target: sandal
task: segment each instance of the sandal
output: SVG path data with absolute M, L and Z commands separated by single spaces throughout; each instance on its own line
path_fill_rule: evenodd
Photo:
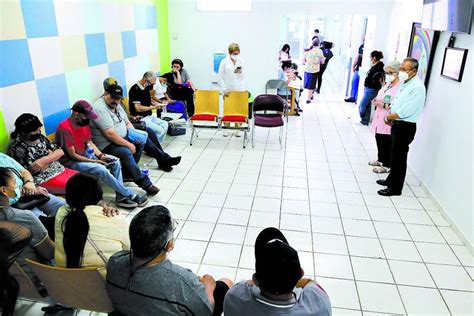
M 382 166 L 376 166 L 378 167 L 374 167 L 372 171 L 375 173 L 381 174 L 382 173 L 388 173 L 390 172 L 390 168 L 386 168 Z
M 377 166 L 381 167 L 382 165 L 382 163 L 377 160 L 372 161 L 368 162 L 368 165 L 373 166 Z

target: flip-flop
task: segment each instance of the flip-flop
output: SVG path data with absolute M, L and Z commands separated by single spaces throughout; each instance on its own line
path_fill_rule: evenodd
M 386 168 L 382 166 L 376 166 L 378 167 L 374 167 L 372 171 L 375 173 L 379 174 L 384 173 L 389 173 L 390 171 L 390 169 L 388 168 Z
M 373 160 L 375 161 L 370 161 L 369 160 L 368 165 L 373 166 L 382 166 L 382 162 L 381 164 L 378 160 Z

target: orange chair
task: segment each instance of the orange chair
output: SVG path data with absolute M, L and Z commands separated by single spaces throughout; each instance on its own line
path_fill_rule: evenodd
M 224 97 L 224 113 L 223 117 L 219 120 L 219 127 L 223 129 L 229 129 L 240 130 L 244 131 L 243 144 L 243 148 L 245 148 L 248 139 L 247 134 L 250 131 L 248 105 L 248 91 L 231 91 L 228 96 Z M 231 127 L 231 123 L 234 123 L 235 125 Z
M 197 128 L 219 128 L 219 91 L 215 90 L 198 90 L 194 93 L 196 94 L 195 105 L 195 113 L 189 120 L 191 127 L 191 136 L 190 143 L 191 147 L 194 137 L 195 133 L 197 138 L 198 136 Z

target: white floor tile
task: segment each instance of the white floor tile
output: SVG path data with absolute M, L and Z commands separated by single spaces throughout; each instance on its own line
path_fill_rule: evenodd
M 252 209 L 252 210 L 256 211 L 269 212 L 275 212 L 280 213 L 281 201 L 280 199 L 273 199 L 267 198 L 255 197 L 253 202 Z
M 282 198 L 284 199 L 293 200 L 299 200 L 308 201 L 308 189 L 290 188 L 284 187 L 283 190 L 283 194 Z
M 424 208 L 425 210 L 438 211 L 439 209 L 439 208 L 435 202 L 430 198 L 420 197 L 418 199 Z
M 182 220 L 186 220 L 194 206 L 191 205 L 179 204 L 167 203 L 166 206 L 169 210 L 173 218 Z
M 315 275 L 317 276 L 338 278 L 347 279 L 354 279 L 353 275 L 350 261 L 348 256 L 338 255 L 326 254 L 314 253 L 315 271 Z
M 310 203 L 311 207 L 310 212 L 311 210 L 311 215 L 327 217 L 332 217 L 339 218 L 340 216 L 339 211 L 338 204 L 334 203 L 328 203 L 311 201 Z
M 374 222 L 379 238 L 385 239 L 389 239 L 406 240 L 411 241 L 411 238 L 407 230 L 404 225 L 399 223 L 379 222 Z
M 282 188 L 280 187 L 271 186 L 267 185 L 262 185 L 258 184 L 257 187 L 256 191 L 255 196 L 269 198 L 275 198 L 280 199 L 282 194 Z
M 375 191 L 374 193 L 376 194 L 367 193 L 363 193 L 363 196 L 367 206 L 384 207 L 394 207 L 394 206 L 390 198 L 378 195 Z
M 365 202 L 363 198 L 361 193 L 347 192 L 342 192 L 336 191 L 337 202 L 340 204 L 358 205 L 365 206 Z
M 473 291 L 473 283 L 468 274 L 463 267 L 459 266 L 438 265 L 432 264 L 428 264 L 427 266 L 435 281 L 437 286 L 442 289 L 456 290 Z
M 242 226 L 228 225 L 218 224 L 215 228 L 211 238 L 211 242 L 217 242 L 237 244 L 242 245 L 243 243 L 246 232 L 246 227 Z
M 238 195 L 247 196 L 254 196 L 255 192 L 257 186 L 252 184 L 242 184 L 234 183 L 230 188 L 229 194 L 231 195 L 235 195 L 240 196 Z
M 233 280 L 237 271 L 237 269 L 235 268 L 219 266 L 211 265 L 206 265 L 204 264 L 200 266 L 198 274 L 199 275 L 201 276 L 207 274 L 211 275 L 216 280 L 218 280 L 222 278 L 228 278 L 232 280 Z
M 404 223 L 409 224 L 430 225 L 434 225 L 430 218 L 426 212 L 427 211 L 422 211 L 406 209 L 399 209 L 398 211 L 401 218 Z
M 465 292 L 445 290 L 441 290 L 442 295 L 446 301 L 448 306 L 450 310 L 453 315 L 474 315 L 474 306 L 472 303 L 474 300 L 474 292 Z
M 244 246 L 242 250 L 242 252 L 238 266 L 241 268 L 251 269 L 254 270 L 255 268 L 255 251 L 253 246 Z
M 230 187 L 230 184 L 228 183 L 217 182 L 209 181 L 204 188 L 203 192 L 207 193 L 220 194 L 226 195 L 229 191 Z
M 370 238 L 357 237 L 353 237 L 347 236 L 347 243 L 349 248 L 349 252 L 351 256 L 371 257 L 376 258 L 385 258 L 382 248 L 378 239 Z
M 434 289 L 430 289 L 414 287 L 400 286 L 399 289 L 404 303 L 407 310 L 408 314 L 417 315 L 425 314 L 428 315 L 450 315 L 450 314 L 438 290 Z
M 368 281 L 390 283 L 394 283 L 390 270 L 386 260 L 382 259 L 369 258 L 351 257 L 352 262 L 352 266 L 354 270 L 355 278 L 357 280 L 364 281 Z
M 334 234 L 343 235 L 343 230 L 342 226 L 341 219 L 337 218 L 321 217 L 312 216 L 311 218 L 312 222 L 312 231 L 318 233 L 323 233 Z
M 311 220 L 310 216 L 300 215 L 288 214 L 285 213 L 281 214 L 280 224 L 280 228 L 286 230 L 303 231 L 307 232 L 311 232 Z
M 304 232 L 285 230 L 281 229 L 282 232 L 288 241 L 288 242 L 295 250 L 300 251 L 307 251 L 312 252 L 313 250 L 313 246 L 312 237 L 310 233 Z
M 337 254 L 348 255 L 348 251 L 346 243 L 346 240 L 344 236 L 339 235 L 323 234 L 317 233 L 313 235 L 313 239 L 314 251 L 316 252 L 332 254 Z
M 406 224 L 406 227 L 414 241 L 425 242 L 442 243 L 446 243 L 446 242 L 443 237 L 435 226 L 430 226 L 410 224 Z
M 439 227 L 439 229 L 441 232 L 441 233 L 448 243 L 452 245 L 464 245 L 464 243 L 454 231 L 451 227 Z
M 371 221 L 356 220 L 348 219 L 342 219 L 344 227 L 345 234 L 349 236 L 369 237 L 376 238 L 377 236 L 374 228 Z
M 375 283 L 363 282 L 358 281 L 357 284 L 359 294 L 363 310 L 393 314 L 405 314 L 405 311 L 402 302 L 395 285 L 385 284 L 379 284 Z
M 209 193 L 203 192 L 196 203 L 196 205 L 202 206 L 206 206 L 219 208 L 223 206 L 225 199 L 226 201 L 226 196 L 225 194 L 221 194 Z
M 340 213 L 342 218 L 354 219 L 369 220 L 371 219 L 366 206 L 364 205 L 353 205 L 339 204 Z
M 237 267 L 241 252 L 242 248 L 242 245 L 238 245 L 217 243 L 211 242 L 208 246 L 205 254 L 203 259 L 203 263 L 206 264 L 223 266 L 232 267 Z
M 253 198 L 254 197 L 240 196 L 228 195 L 224 205 L 225 208 L 235 209 L 250 210 L 252 206 Z
M 304 271 L 304 275 L 310 276 L 314 276 L 314 257 L 312 252 L 310 252 L 298 251 L 298 255 L 300 263 L 301 266 Z M 315 277 L 311 277 L 312 279 Z
M 213 223 L 201 222 L 185 221 L 184 225 L 179 234 L 179 238 L 186 239 L 206 241 L 209 241 L 213 231 L 215 224 Z
M 221 213 L 220 214 L 218 222 L 222 224 L 226 224 L 239 225 L 247 226 L 250 214 L 250 211 L 239 210 L 235 209 L 223 209 Z
M 285 176 L 283 180 L 283 185 L 284 187 L 293 188 L 297 188 L 306 189 L 308 186 L 306 178 L 292 177 Z
M 422 262 L 422 259 L 417 250 L 414 243 L 410 241 L 392 240 L 385 239 L 381 239 L 382 246 L 388 259 Z
M 310 194 L 310 199 L 313 203 L 313 201 L 318 202 L 332 203 L 336 203 L 336 199 L 334 191 L 316 190 L 309 190 Z
M 194 205 L 198 199 L 198 198 L 200 194 L 199 192 L 185 191 L 181 189 L 178 189 L 174 194 L 169 201 L 170 203 L 177 204 L 183 204 Z
M 404 196 L 392 196 L 391 198 L 396 208 L 403 209 L 412 209 L 423 210 L 423 206 L 419 203 L 417 198 L 416 197 Z
M 281 205 L 281 209 L 282 213 L 287 213 L 305 215 L 310 215 L 310 206 L 308 201 L 296 200 L 286 200 L 286 199 L 282 201 Z
M 251 280 L 255 271 L 256 270 L 252 269 L 238 268 L 237 271 L 235 279 L 235 283 L 244 281 Z
M 244 241 L 244 245 L 254 246 L 255 244 L 256 239 L 258 235 L 264 228 L 260 227 L 248 227 L 246 233 L 245 239 Z
M 215 223 L 217 220 L 221 211 L 221 209 L 220 208 L 205 206 L 195 206 L 190 214 L 187 220 Z
M 389 260 L 389 264 L 392 272 L 394 276 L 396 283 L 400 284 L 416 286 L 429 287 L 436 287 L 424 263 L 407 262 L 403 261 L 395 261 Z
M 449 246 L 445 244 L 426 243 L 417 242 L 415 243 L 424 261 L 430 263 L 460 265 L 460 263 Z
M 346 280 L 318 277 L 317 281 L 325 290 L 328 294 L 330 298 L 333 309 L 333 316 L 334 314 L 334 308 L 337 307 L 341 308 L 360 309 L 358 294 L 356 289 L 355 282 L 351 280 Z M 340 315 L 345 315 L 345 313 L 341 311 Z
M 427 213 L 433 222 L 436 226 L 451 226 L 441 213 L 442 212 L 434 211 L 427 211 Z
M 400 217 L 396 209 L 394 208 L 388 207 L 384 207 L 368 206 L 368 210 L 373 221 L 378 221 L 391 222 L 400 223 L 402 222 Z
M 196 180 L 186 179 L 180 184 L 179 189 L 182 190 L 189 191 L 200 192 L 203 190 L 206 183 L 206 181 L 200 180 Z
M 471 254 L 466 246 L 456 245 L 452 245 L 451 247 L 460 261 L 461 261 L 462 265 L 467 266 L 474 267 L 474 256 Z
M 263 227 L 261 228 L 270 227 L 279 227 L 280 220 L 279 216 L 281 215 L 279 213 L 261 212 L 256 211 L 252 211 L 250 214 L 249 226 L 256 227 Z

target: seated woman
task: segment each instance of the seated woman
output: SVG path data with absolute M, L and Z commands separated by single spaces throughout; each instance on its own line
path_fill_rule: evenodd
M 174 85 L 170 86 L 171 92 L 171 97 L 174 99 L 186 102 L 187 111 L 190 118 L 194 113 L 194 91 L 196 90 L 191 80 L 187 71 L 183 68 L 184 66 L 183 62 L 179 59 L 174 59 L 171 64 L 172 64 L 172 72 L 174 79 Z
M 21 240 L 28 240 L 28 245 L 22 245 L 23 249 L 17 256 L 16 260 L 38 289 L 39 293 L 46 297 L 47 293 L 46 290 L 37 276 L 33 272 L 26 263 L 24 259 L 30 259 L 37 262 L 45 263 L 49 263 L 54 256 L 54 244 L 49 237 L 46 229 L 37 217 L 31 211 L 18 209 L 11 207 L 9 202 L 11 198 L 19 197 L 21 193 L 20 189 L 16 186 L 14 173 L 9 168 L 0 167 L 0 219 L 1 227 L 9 229 L 14 235 L 21 245 Z M 22 230 L 8 225 L 8 223 L 20 225 L 28 229 L 30 232 Z M 14 260 L 13 256 L 10 260 Z
M 12 140 L 9 151 L 10 156 L 12 157 L 24 167 L 33 175 L 35 184 L 46 188 L 50 193 L 55 194 L 63 195 L 66 183 L 70 177 L 78 172 L 67 168 L 60 164 L 59 160 L 64 154 L 63 150 L 53 143 L 48 138 L 41 134 L 41 128 L 43 125 L 34 114 L 26 113 L 19 116 L 15 122 L 15 130 L 11 135 Z
M 55 227 L 56 241 L 55 258 L 57 266 L 70 268 L 91 267 L 97 267 L 105 280 L 106 271 L 105 270 L 106 262 L 111 255 L 122 250 L 129 250 L 130 246 L 128 234 L 128 224 L 123 216 L 107 217 L 103 212 L 103 207 L 97 205 L 102 199 L 103 194 L 100 182 L 95 177 L 80 173 L 71 178 L 66 185 L 66 198 L 67 206 L 61 207 L 56 216 Z

